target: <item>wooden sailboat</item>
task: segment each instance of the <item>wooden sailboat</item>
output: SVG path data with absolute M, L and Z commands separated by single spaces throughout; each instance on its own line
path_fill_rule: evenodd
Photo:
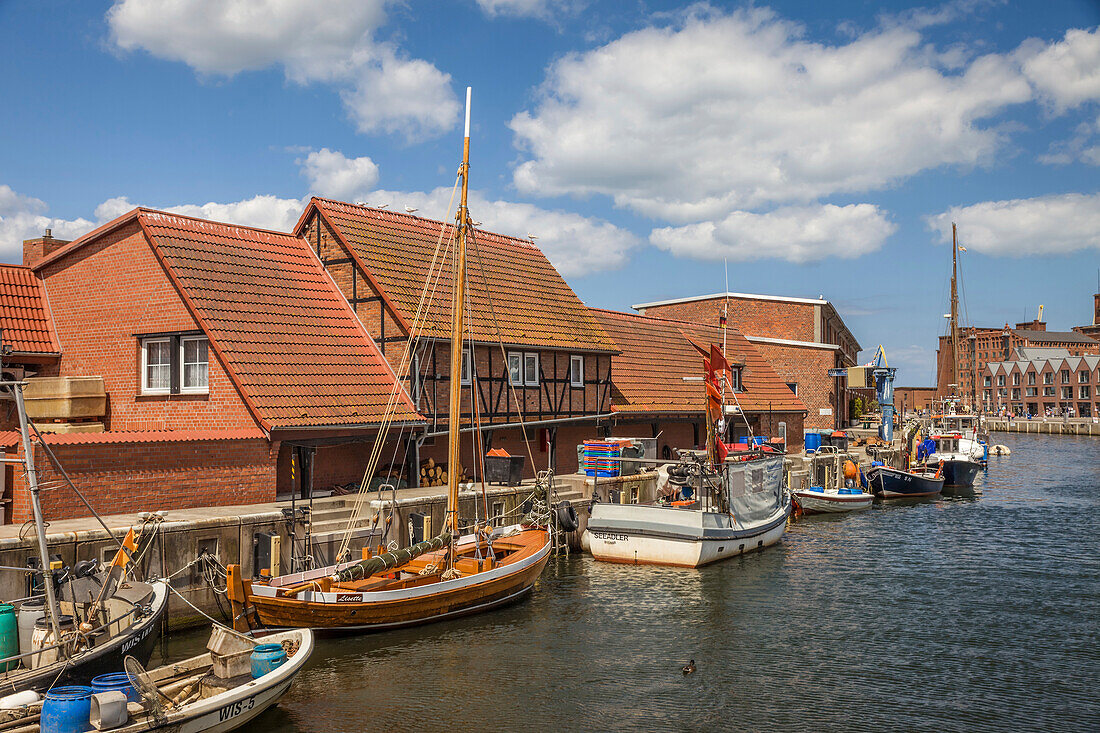
M 271 628 L 292 627 L 338 630 L 379 630 L 424 623 L 475 613 L 512 602 L 528 593 L 547 563 L 552 543 L 545 523 L 549 513 L 541 501 L 522 523 L 496 529 L 480 525 L 463 537 L 460 532 L 458 505 L 460 476 L 454 470 L 448 474 L 448 503 L 443 534 L 407 548 L 374 555 L 365 547 L 362 559 L 262 581 L 245 580 L 237 564 L 228 567 L 228 592 L 238 630 L 246 630 L 257 624 Z M 454 259 L 450 375 L 460 374 L 464 323 L 466 267 L 466 240 L 471 221 L 467 208 L 469 159 L 470 91 L 468 87 L 461 177 L 461 200 L 456 219 L 457 239 Z M 459 465 L 460 379 L 450 379 L 449 430 L 449 465 Z

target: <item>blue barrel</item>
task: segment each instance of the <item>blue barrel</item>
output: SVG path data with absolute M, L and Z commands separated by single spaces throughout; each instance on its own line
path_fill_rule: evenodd
M 813 453 L 820 449 L 822 442 L 822 438 L 820 433 L 815 432 L 805 433 L 805 451 L 808 453 Z
M 19 634 L 17 617 L 14 606 L 10 604 L 0 604 L 0 659 L 19 655 Z M 18 665 L 18 660 L 0 665 L 0 671 L 7 671 L 14 668 Z
M 264 676 L 280 666 L 286 661 L 287 655 L 281 644 L 259 644 L 254 648 L 250 657 L 252 678 L 255 679 Z
M 129 701 L 141 704 L 142 700 L 141 696 L 133 686 L 127 674 L 125 673 L 108 673 L 96 677 L 91 680 L 91 686 L 93 693 L 97 694 L 102 692 L 113 691 L 119 691 L 124 693 Z
M 64 686 L 54 688 L 46 693 L 41 711 L 40 726 L 41 733 L 82 733 L 90 729 L 91 696 L 93 693 L 92 688 L 85 686 Z

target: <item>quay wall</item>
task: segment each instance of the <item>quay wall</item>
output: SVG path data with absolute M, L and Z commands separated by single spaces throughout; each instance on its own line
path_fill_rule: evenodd
M 225 595 L 212 589 L 197 565 L 182 571 L 204 550 L 217 558 L 220 565 L 240 564 L 245 577 L 256 577 L 255 547 L 266 542 L 266 535 L 277 535 L 281 541 L 280 564 L 283 574 L 293 569 L 292 544 L 296 544 L 299 555 L 304 553 L 307 530 L 304 521 L 292 521 L 283 510 L 291 506 L 286 502 L 253 506 L 209 507 L 169 512 L 163 521 L 145 524 L 145 533 L 155 533 L 139 560 L 143 576 L 152 579 L 172 576 L 169 582 L 176 593 L 170 594 L 168 625 L 173 630 L 209 624 L 204 614 L 226 623 L 231 610 Z M 425 495 L 425 491 L 444 491 L 446 489 L 398 491 L 395 511 L 390 514 L 390 497 L 367 496 L 350 549 L 354 558 L 360 556 L 363 546 L 394 543 L 407 547 L 413 512 L 430 516 L 430 531 L 438 532 L 444 521 L 446 499 L 443 493 Z M 51 557 L 70 567 L 80 560 L 96 559 L 109 564 L 119 547 L 111 535 L 121 540 L 131 526 L 142 527 L 142 520 L 135 514 L 103 517 L 111 530 L 110 534 L 92 519 L 57 521 L 47 529 L 47 543 Z M 333 497 L 313 501 L 312 551 L 320 565 L 330 562 L 354 507 L 353 497 Z M 18 530 L 12 525 L 0 537 L 0 566 L 15 568 L 28 567 L 28 561 L 39 557 L 37 541 L 31 526 Z M 531 494 L 531 485 L 487 487 L 484 500 L 491 511 L 509 512 L 508 522 L 520 521 L 522 501 Z M 28 575 L 12 570 L 0 571 L 0 598 L 17 599 L 28 595 Z M 483 516 L 481 491 L 461 493 L 460 504 L 461 517 Z M 306 501 L 297 503 L 298 510 L 311 504 Z
M 986 418 L 983 424 L 991 432 L 1003 432 L 1060 435 L 1100 436 L 1100 423 L 1077 421 L 1041 421 L 990 419 Z

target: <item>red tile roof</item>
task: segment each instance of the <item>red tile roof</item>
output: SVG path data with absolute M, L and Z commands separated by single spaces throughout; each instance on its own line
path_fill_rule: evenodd
M 152 244 L 227 369 L 264 427 L 277 428 L 378 424 L 395 383 L 393 372 L 308 244 L 292 235 L 196 219 L 159 211 L 141 210 L 139 218 Z M 423 421 L 404 391 L 399 388 L 394 421 Z
M 588 310 L 541 251 L 527 240 L 476 230 L 468 244 L 468 277 L 469 287 L 467 328 L 474 340 L 520 346 L 612 352 L 616 349 Z M 443 252 L 454 231 L 453 224 L 315 197 L 300 221 L 297 232 L 302 235 L 313 210 L 319 210 L 327 222 L 345 242 L 407 325 L 414 321 L 435 248 L 443 233 Z M 421 332 L 424 337 L 449 339 L 453 273 L 448 259 L 444 266 Z
M 704 386 L 702 381 L 684 381 L 684 377 L 699 378 L 703 376 L 702 354 L 690 344 L 689 337 L 704 345 L 723 343 L 719 327 L 600 309 L 590 309 L 622 353 L 614 359 L 612 375 L 612 405 L 615 412 L 652 413 L 702 413 L 704 408 Z M 735 329 L 727 329 L 727 357 L 731 363 L 745 363 L 742 380 L 744 391 L 737 394 L 737 402 L 745 412 L 782 411 L 806 411 L 805 407 L 751 344 Z
M 31 268 L 12 265 L 0 265 L 0 327 L 3 331 L 3 342 L 10 345 L 16 354 L 59 354 L 61 350 L 51 320 L 43 287 Z
M 96 433 L 81 433 L 49 434 L 43 429 L 45 441 L 51 445 L 65 445 L 147 443 L 200 442 L 228 440 L 266 439 L 266 434 L 259 429 L 195 430 L 174 431 L 162 430 L 138 431 L 116 431 Z M 15 441 L 19 442 L 19 433 L 14 431 Z M 4 434 L 0 432 L 0 442 Z

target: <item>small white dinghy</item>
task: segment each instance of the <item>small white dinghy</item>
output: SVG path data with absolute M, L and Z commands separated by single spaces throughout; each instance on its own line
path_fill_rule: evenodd
M 808 487 L 810 488 L 792 492 L 794 499 L 806 514 L 823 513 L 835 513 L 866 509 L 870 507 L 874 500 L 873 494 L 863 492 L 857 488 L 840 488 Z
M 110 730 L 115 733 L 136 733 L 153 730 L 168 730 L 174 733 L 220 733 L 240 728 L 277 703 L 287 691 L 313 651 L 315 638 L 308 628 L 289 630 L 254 639 L 216 626 L 209 645 L 209 653 L 147 671 L 131 656 L 125 660 L 126 674 L 142 702 L 129 701 L 123 689 L 89 695 L 85 687 L 56 688 L 71 692 L 83 691 L 84 710 L 90 712 L 86 730 Z M 8 728 L 24 721 L 27 725 L 16 730 L 38 731 L 40 719 L 44 728 L 49 727 L 53 714 L 48 693 L 46 701 L 31 704 L 18 710 L 0 710 L 0 727 Z M 253 660 L 254 647 L 259 652 L 259 645 L 272 645 L 257 662 Z M 70 706 L 61 713 L 66 719 L 71 718 L 73 710 Z M 251 676 L 255 664 L 258 676 Z

